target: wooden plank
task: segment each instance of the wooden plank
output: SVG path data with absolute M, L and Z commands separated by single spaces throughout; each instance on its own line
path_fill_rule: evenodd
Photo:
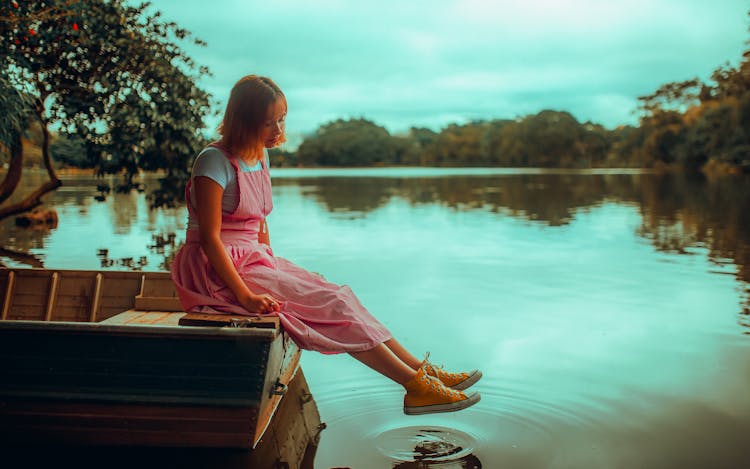
M 53 320 L 58 321 L 83 322 L 88 322 L 89 318 L 89 312 L 94 286 L 94 280 L 97 274 L 93 272 L 88 272 L 66 271 L 57 271 L 59 275 L 59 280 L 56 297 L 54 301 Z
M 2 314 L 0 319 L 5 320 L 9 317 L 8 316 L 14 294 L 15 287 L 16 275 L 14 271 L 8 271 L 7 284 L 5 290 L 5 294 L 3 303 Z
M 161 275 L 149 274 L 144 276 L 145 277 L 140 294 L 141 296 L 148 297 L 176 297 L 177 295 L 171 277 Z
M 281 402 L 270 427 L 253 452 L 260 461 L 275 461 L 278 466 L 285 467 L 313 467 L 313 458 L 319 441 L 320 433 L 324 427 L 320 420 L 320 416 L 315 403 L 301 369 L 300 369 L 290 384 L 287 394 Z M 273 448 L 274 459 L 269 459 L 269 455 L 261 453 L 267 453 L 269 447 Z
M 101 321 L 117 315 L 124 311 L 132 308 L 132 304 L 124 303 L 126 304 L 118 305 L 114 304 L 106 306 L 102 304 L 100 307 L 99 313 L 97 316 L 98 322 L 102 322 Z
M 141 274 L 124 276 L 119 272 L 106 272 L 102 281 L 102 294 L 100 300 L 100 308 L 97 314 L 98 320 L 106 319 L 122 312 L 133 308 L 135 296 L 140 292 Z
M 16 280 L 13 297 L 8 314 L 7 319 L 44 320 L 46 316 L 47 305 L 49 297 L 48 292 L 50 281 L 50 271 L 35 269 L 16 269 Z
M 0 328 L 0 396 L 21 398 L 59 398 L 115 402 L 138 402 L 228 406 L 260 404 L 267 361 L 267 348 L 274 335 L 273 330 L 223 330 L 211 328 L 159 327 L 139 325 L 120 325 L 2 321 Z
M 8 411 L 2 412 L 2 425 L 8 428 L 20 428 L 26 425 L 44 422 L 44 427 L 72 427 L 82 429 L 117 429 L 141 431 L 164 431 L 179 432 L 187 429 L 191 432 L 208 432 L 241 434 L 248 438 L 252 429 L 251 423 L 255 418 L 255 408 L 233 408 L 225 409 L 209 407 L 175 406 L 180 412 L 167 415 L 151 411 L 158 410 L 159 406 L 126 406 L 115 404 L 90 403 L 86 408 L 76 412 L 70 411 L 63 402 L 26 401 L 25 405 L 21 410 L 15 402 Z M 196 409 L 200 410 L 200 415 L 196 415 Z
M 94 282 L 94 289 L 91 300 L 91 305 L 89 315 L 89 322 L 96 322 L 98 312 L 100 307 L 102 291 L 102 284 L 103 276 L 101 272 L 97 273 Z
M 119 325 L 132 324 L 163 326 L 177 326 L 181 317 L 185 315 L 185 313 L 151 311 L 129 310 L 100 322 L 102 324 L 115 324 Z
M 111 317 L 104 320 L 99 321 L 100 324 L 127 324 L 138 317 L 142 316 L 145 312 L 137 310 L 128 310 Z
M 257 445 L 260 438 L 266 431 L 277 409 L 285 394 L 289 392 L 289 386 L 298 371 L 301 352 L 294 342 L 285 342 L 286 334 L 280 334 L 274 342 L 269 353 L 269 359 L 266 383 L 260 406 L 260 410 L 255 433 L 256 437 L 253 446 Z M 273 394 L 276 383 L 285 386 L 286 390 L 284 394 Z
M 139 293 L 135 298 L 134 309 L 142 310 L 165 311 L 183 311 L 182 305 L 177 297 L 176 291 L 170 276 L 154 274 L 144 274 L 141 279 L 141 284 Z
M 52 317 L 55 306 L 55 301 L 57 296 L 57 292 L 59 283 L 59 275 L 57 272 L 53 272 L 51 275 L 48 295 L 44 320 L 49 322 L 52 318 Z
M 32 272 L 23 269 L 15 270 L 17 275 L 16 286 L 16 294 L 35 295 L 33 296 L 44 295 L 46 301 L 46 294 L 50 285 L 50 281 L 51 271 L 44 271 L 44 275 L 39 275 L 39 272 Z
M 61 399 L 40 400 L 22 399 L 6 399 L 0 409 L 3 415 L 27 415 L 32 416 L 53 415 L 73 418 L 79 416 L 107 416 L 111 418 L 125 418 L 129 417 L 171 420 L 210 420 L 245 421 L 255 413 L 255 407 L 229 407 L 225 408 L 212 406 L 161 405 L 133 403 L 129 404 L 86 401 L 76 401 Z
M 179 324 L 183 326 L 223 327 L 235 324 L 243 325 L 247 327 L 272 328 L 279 329 L 280 325 L 278 317 L 274 316 L 252 316 L 232 315 L 218 314 L 196 313 L 187 313 L 180 319 Z
M 183 311 L 183 308 L 178 298 L 174 297 L 144 297 L 139 295 L 135 297 L 134 304 L 134 309 L 143 310 L 170 311 L 174 312 Z
M 62 444 L 119 446 L 124 445 L 185 447 L 227 447 L 250 448 L 254 424 L 257 418 L 256 407 L 223 407 L 188 405 L 131 404 L 51 399 L 47 400 L 5 399 L 0 401 L 0 437 L 4 443 Z M 310 444 L 317 445 L 321 428 L 320 417 L 303 373 L 300 369 L 289 384 L 289 390 L 282 400 L 268 430 L 252 453 L 257 457 L 271 453 L 274 457 L 265 462 L 281 459 L 288 462 L 299 461 Z
M 0 431 L 0 436 L 5 446 L 4 461 L 21 460 L 26 467 L 99 467 L 114 462 L 117 467 L 177 467 L 185 469 L 214 467 L 265 468 L 281 467 L 305 469 L 312 469 L 322 426 L 314 401 L 311 397 L 301 369 L 290 385 L 288 394 L 283 400 L 266 436 L 254 450 L 248 451 L 248 435 L 214 432 L 198 433 L 185 426 L 180 430 L 169 432 L 129 432 L 119 429 L 105 429 L 85 428 L 77 430 L 66 427 L 46 428 L 42 422 L 30 422 L 37 427 L 11 428 L 8 433 Z M 295 446 L 283 445 L 285 435 L 295 434 Z M 193 415 L 196 410 L 174 407 L 175 411 Z M 54 451 L 39 451 L 37 448 L 54 445 Z M 299 449 L 304 441 L 308 442 L 302 454 Z M 303 425 L 307 436 L 303 436 L 298 430 Z M 213 409 L 207 408 L 208 419 Z M 126 406 L 122 415 L 129 415 Z M 244 450 L 224 449 L 236 447 Z M 292 454 L 290 448 L 299 454 Z M 225 415 L 228 420 L 233 416 Z
M 13 271 L 7 268 L 0 268 L 0 293 L 1 291 L 4 299 L 4 297 L 7 286 L 8 276 L 10 272 L 12 272 Z
M 139 295 L 142 295 L 145 287 L 146 274 L 142 274 L 140 278 L 139 293 Z
M 42 321 L 44 318 L 46 302 L 46 295 L 42 293 L 38 293 L 34 295 L 24 294 L 20 294 L 16 291 L 14 294 L 6 320 L 20 319 L 25 320 L 35 320 Z
M 72 428 L 68 425 L 48 426 L 30 424 L 7 429 L 0 427 L 0 432 L 5 442 L 12 442 L 16 445 L 28 445 L 32 440 L 35 446 L 42 445 L 76 445 L 137 446 L 182 447 L 248 448 L 248 438 L 247 434 L 207 432 L 198 432 L 183 428 L 182 431 L 168 430 L 140 430 L 136 428 Z

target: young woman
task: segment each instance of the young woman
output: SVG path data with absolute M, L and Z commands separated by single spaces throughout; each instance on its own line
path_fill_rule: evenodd
M 323 276 L 308 271 L 274 254 L 270 246 L 266 218 L 273 207 L 267 150 L 285 141 L 286 98 L 279 88 L 270 78 L 251 75 L 240 79 L 232 89 L 219 131 L 221 139 L 205 148 L 196 158 L 185 193 L 189 216 L 185 244 L 176 255 L 172 268 L 172 277 L 184 311 L 250 315 L 277 315 L 285 330 L 301 348 L 331 354 L 344 352 L 405 387 L 404 413 L 419 414 L 460 410 L 480 401 L 480 394 L 462 392 L 482 376 L 477 370 L 466 373 L 448 373 L 425 359 L 420 361 L 405 349 L 378 320 L 369 313 L 348 286 L 328 282 Z

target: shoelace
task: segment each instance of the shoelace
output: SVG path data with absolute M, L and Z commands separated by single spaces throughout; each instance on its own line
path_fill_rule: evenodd
M 438 367 L 433 364 L 429 362 L 430 353 L 429 351 L 425 353 L 425 357 L 423 361 L 423 366 L 427 369 L 424 371 L 430 372 L 439 378 L 441 375 L 447 378 L 452 379 L 464 379 L 467 377 L 465 373 L 461 372 L 462 373 L 449 372 L 444 370 L 443 364 Z
M 444 371 L 443 366 L 437 367 L 431 364 L 427 364 L 432 370 L 434 374 L 438 377 L 444 377 L 452 379 L 466 379 L 466 374 L 462 372 L 461 373 Z

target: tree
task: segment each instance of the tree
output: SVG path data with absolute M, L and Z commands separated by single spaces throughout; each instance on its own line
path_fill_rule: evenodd
M 205 67 L 197 67 L 178 43 L 191 38 L 190 33 L 171 22 L 162 22 L 160 12 L 151 12 L 149 2 L 130 7 L 122 0 L 48 0 L 23 2 L 22 7 L 11 1 L 0 4 L 0 62 L 11 86 L 34 99 L 31 115 L 41 124 L 43 134 L 42 155 L 50 180 L 21 202 L 0 207 L 0 219 L 31 209 L 41 203 L 41 196 L 62 185 L 54 170 L 50 150 L 50 126 L 54 124 L 64 133 L 77 136 L 84 144 L 87 161 L 100 171 L 125 172 L 125 186 L 132 186 L 132 179 L 139 169 L 165 169 L 167 175 L 162 182 L 162 189 L 151 195 L 153 205 L 171 204 L 188 171 L 187 163 L 202 143 L 203 118 L 209 112 L 210 96 L 194 84 L 199 75 L 209 73 Z M 195 44 L 204 45 L 202 41 L 194 39 Z M 5 177 L 17 178 L 9 173 Z M 23 158 L 20 152 L 15 159 Z
M 22 146 L 21 137 L 28 121 L 32 106 L 32 101 L 29 96 L 23 94 L 13 87 L 5 71 L 0 69 L 0 110 L 2 121 L 0 121 L 0 142 L 7 150 L 9 154 L 9 166 L 5 177 L 0 185 L 0 203 L 10 197 L 20 182 L 22 167 Z
M 710 96 L 710 92 L 699 79 L 695 78 L 686 81 L 669 83 L 661 86 L 652 94 L 638 97 L 639 103 L 639 108 L 644 116 L 648 118 L 659 112 L 674 111 L 684 112 L 691 107 L 697 105 L 700 101 L 701 96 L 704 99 Z
M 482 137 L 486 131 L 488 125 L 484 122 L 474 122 L 464 125 L 452 124 L 443 129 L 425 150 L 424 159 L 430 164 L 438 166 L 481 166 L 486 159 L 482 152 L 481 143 Z
M 486 162 L 490 165 L 506 165 L 501 151 L 501 147 L 503 143 L 502 137 L 503 135 L 502 131 L 506 126 L 515 124 L 513 120 L 505 119 L 497 119 L 488 122 L 486 131 L 482 137 L 480 143 L 480 153 L 486 156 Z
M 396 155 L 396 147 L 391 136 L 385 128 L 365 119 L 354 119 L 344 120 L 340 119 L 321 126 L 315 134 L 305 139 L 296 152 L 299 164 L 308 165 L 358 166 L 392 163 Z
M 395 137 L 396 153 L 396 163 L 407 165 L 425 165 L 430 164 L 427 159 L 428 157 L 426 150 L 437 139 L 438 134 L 430 129 L 419 127 L 411 127 L 407 134 Z

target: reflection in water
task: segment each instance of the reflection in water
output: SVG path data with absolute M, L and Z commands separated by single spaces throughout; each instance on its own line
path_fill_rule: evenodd
M 349 284 L 361 299 L 415 353 L 427 352 L 451 369 L 481 368 L 486 376 L 476 385 L 483 402 L 460 413 L 412 417 L 402 415 L 400 388 L 347 357 L 303 353 L 303 367 L 327 427 L 316 457 L 316 467 L 382 468 L 387 467 L 741 467 L 750 457 L 745 435 L 750 434 L 749 278 L 750 274 L 750 179 L 742 176 L 713 179 L 675 175 L 477 170 L 404 170 L 312 171 L 273 169 L 275 208 L 270 220 L 273 251 L 336 282 Z M 51 268 L 100 268 L 100 256 L 113 262 L 109 268 L 132 268 L 117 261 L 143 261 L 147 270 L 166 265 L 184 238 L 185 208 L 149 212 L 142 194 L 112 194 L 102 203 L 94 202 L 95 184 L 71 177 L 51 198 L 61 217 L 58 228 L 47 233 L 23 231 L 7 220 L 0 224 L 0 236 L 8 250 L 33 254 Z M 0 252 L 0 262 L 15 265 L 20 262 Z
M 476 444 L 474 438 L 467 434 L 453 429 L 441 427 L 402 427 L 384 431 L 375 437 L 375 445 L 380 452 L 390 459 L 397 462 L 393 467 L 398 469 L 435 467 L 448 468 L 481 468 L 481 462 L 472 453 Z
M 16 251 L 0 247 L 0 258 L 5 258 L 13 261 L 25 267 L 36 268 L 43 268 L 44 266 L 41 260 L 34 255 Z
M 456 177 L 384 177 L 334 177 L 285 177 L 282 171 L 277 170 L 274 186 L 280 188 L 291 186 L 299 189 L 302 194 L 314 197 L 329 211 L 350 218 L 362 217 L 398 198 L 406 200 L 411 205 L 438 204 L 459 211 L 476 210 L 496 212 L 513 217 L 541 222 L 550 226 L 561 226 L 570 223 L 577 214 L 610 201 L 621 204 L 635 204 L 643 216 L 643 223 L 637 233 L 650 241 L 661 251 L 691 255 L 693 247 L 709 249 L 709 258 L 719 266 L 737 265 L 737 278 L 750 283 L 750 217 L 746 215 L 750 202 L 750 177 L 730 177 L 708 179 L 702 175 L 665 175 L 630 173 L 626 174 L 571 172 L 531 174 L 505 173 Z
M 47 205 L 56 209 L 59 217 L 58 228 L 43 232 L 35 232 L 15 226 L 12 218 L 0 222 L 0 246 L 17 254 L 12 256 L 0 253 L 0 263 L 14 267 L 45 266 L 51 268 L 138 270 L 146 269 L 155 270 L 166 269 L 179 245 L 186 220 L 183 209 L 149 210 L 145 195 L 135 191 L 124 194 L 114 193 L 109 195 L 102 201 L 95 200 L 99 178 L 76 175 L 72 176 L 62 176 L 63 186 L 43 199 Z M 43 172 L 27 172 L 24 183 L 13 197 L 18 198 L 39 185 L 46 176 Z M 157 177 L 146 177 L 153 185 L 157 184 Z M 109 176 L 110 185 L 115 178 Z

